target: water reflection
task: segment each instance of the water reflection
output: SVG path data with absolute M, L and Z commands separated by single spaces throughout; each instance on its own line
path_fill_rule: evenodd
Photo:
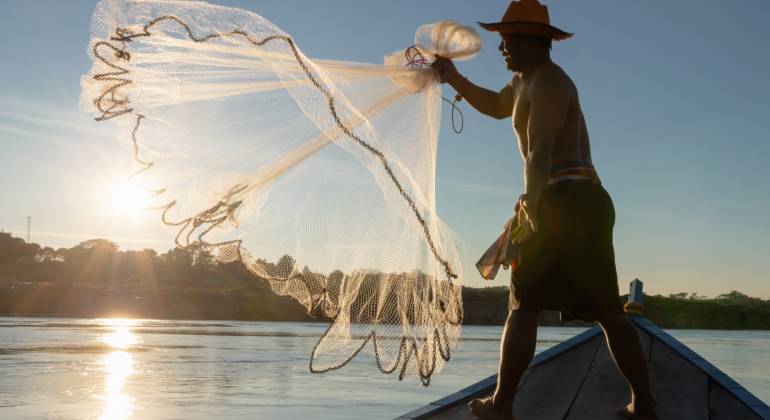
M 126 349 L 132 345 L 136 343 L 136 335 L 130 332 L 130 327 L 116 327 L 115 332 L 103 335 L 101 340 L 105 343 L 113 347 L 122 349 Z
M 104 357 L 104 363 L 109 374 L 107 381 L 107 387 L 108 395 L 99 397 L 108 403 L 105 410 L 100 418 L 104 420 L 122 420 L 130 416 L 134 407 L 132 404 L 133 398 L 126 394 L 122 393 L 122 389 L 125 383 L 125 379 L 133 373 L 133 359 L 131 355 L 123 351 L 116 351 Z
M 122 420 L 128 418 L 132 413 L 135 407 L 132 403 L 134 399 L 122 392 L 127 378 L 135 373 L 133 356 L 125 351 L 139 340 L 130 330 L 137 323 L 132 320 L 116 319 L 100 320 L 104 326 L 110 328 L 114 332 L 102 335 L 101 341 L 113 347 L 121 349 L 114 351 L 103 358 L 104 369 L 108 373 L 107 384 L 107 395 L 98 397 L 106 402 L 105 410 L 100 418 L 104 420 Z

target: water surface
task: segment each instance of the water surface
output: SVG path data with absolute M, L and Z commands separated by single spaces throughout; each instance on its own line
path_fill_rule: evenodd
M 399 382 L 397 376 L 379 374 L 372 356 L 361 354 L 343 369 L 320 375 L 310 374 L 308 366 L 310 352 L 328 324 L 321 323 L 131 320 L 95 320 L 27 318 L 0 318 L 0 418 L 27 419 L 205 419 L 214 417 L 232 419 L 274 418 L 353 419 L 391 419 L 463 388 L 496 372 L 499 356 L 499 339 L 503 327 L 467 326 L 463 328 L 461 349 L 453 349 L 453 358 L 427 388 L 421 387 L 418 379 L 411 377 Z M 695 350 L 766 402 L 770 400 L 770 331 L 722 331 L 668 330 L 672 335 Z M 580 328 L 540 327 L 537 351 L 542 351 L 585 330 Z

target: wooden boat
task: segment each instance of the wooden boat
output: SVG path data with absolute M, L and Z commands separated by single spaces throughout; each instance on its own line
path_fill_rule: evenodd
M 598 326 L 536 355 L 520 382 L 513 410 L 514 417 L 523 419 L 554 420 L 589 419 L 594 420 L 623 419 L 617 412 L 617 406 L 630 401 L 630 391 L 626 381 L 617 368 L 607 347 L 603 331 Z M 647 356 L 653 394 L 657 402 L 661 419 L 736 420 L 770 420 L 770 408 L 728 376 L 683 344 L 641 316 L 629 315 L 641 336 Z M 471 386 L 397 418 L 395 420 L 416 420 L 420 419 L 443 420 L 477 419 L 469 411 L 467 404 L 471 399 L 493 395 L 498 375 L 494 375 Z M 629 301 L 642 302 L 642 283 L 636 279 L 631 285 Z

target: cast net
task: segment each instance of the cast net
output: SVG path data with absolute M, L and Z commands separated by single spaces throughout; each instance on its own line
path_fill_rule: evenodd
M 201 245 L 210 249 L 221 262 L 241 261 L 255 277 L 268 281 L 277 294 L 294 297 L 309 310 L 333 320 L 311 353 L 310 370 L 318 373 L 340 368 L 362 351 L 372 353 L 381 372 L 419 376 L 425 386 L 442 367 L 457 343 L 462 320 L 461 281 L 463 277 L 464 248 L 458 237 L 436 216 L 434 186 L 441 99 L 436 69 L 414 65 L 417 56 L 430 60 L 437 53 L 453 59 L 469 59 L 481 50 L 481 40 L 474 29 L 448 21 L 420 27 L 414 48 L 386 55 L 384 66 L 306 58 L 289 35 L 258 14 L 196 2 L 102 0 L 92 18 L 89 52 L 94 67 L 82 79 L 81 110 L 95 114 L 97 121 L 112 120 L 124 127 L 119 141 L 133 154 L 135 167 L 129 182 L 147 192 L 145 207 L 158 210 L 163 223 L 179 228 L 176 241 L 179 246 Z

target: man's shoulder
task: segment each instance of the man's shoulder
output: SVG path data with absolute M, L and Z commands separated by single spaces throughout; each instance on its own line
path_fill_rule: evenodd
M 572 92 L 576 91 L 576 87 L 572 80 L 562 68 L 556 64 L 551 62 L 546 64 L 540 69 L 536 73 L 533 78 L 531 83 L 533 89 L 538 90 L 544 89 L 551 90 L 562 90 L 566 92 Z

